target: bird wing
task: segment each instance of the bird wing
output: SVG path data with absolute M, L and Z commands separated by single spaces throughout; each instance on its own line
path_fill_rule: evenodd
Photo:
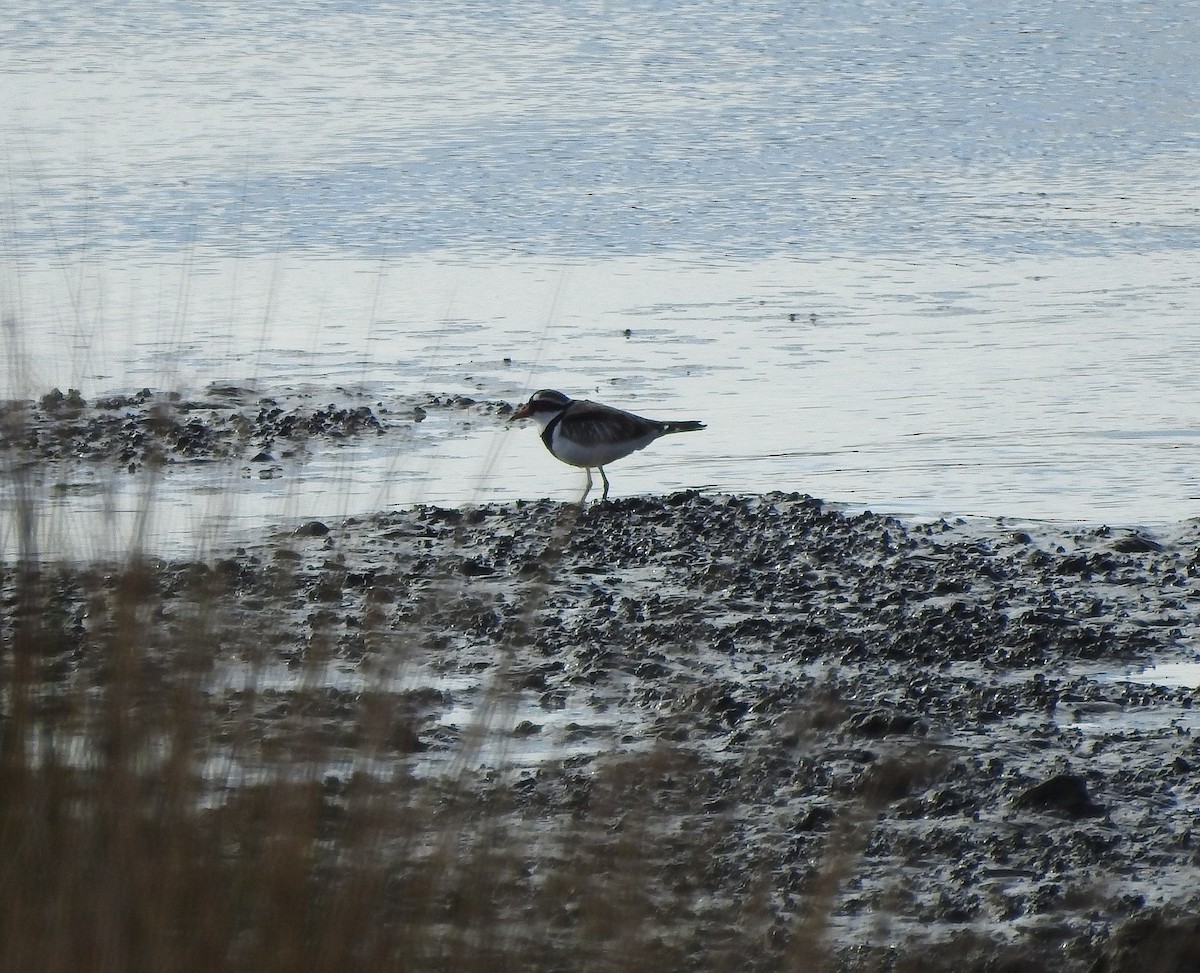
M 576 443 L 588 447 L 636 439 L 653 434 L 661 434 L 665 429 L 665 424 L 597 403 L 578 399 L 572 403 L 564 413 L 560 422 L 560 429 Z

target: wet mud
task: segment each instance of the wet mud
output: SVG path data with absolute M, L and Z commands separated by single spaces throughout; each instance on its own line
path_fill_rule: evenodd
M 259 462 L 302 456 L 310 449 L 365 437 L 402 436 L 434 412 L 481 417 L 510 415 L 512 407 L 506 403 L 481 401 L 461 395 L 423 395 L 385 401 L 363 390 L 337 389 L 332 394 L 300 391 L 269 395 L 245 386 L 214 385 L 193 396 L 144 389 L 134 393 L 103 396 L 89 402 L 76 390 L 54 389 L 35 400 L 0 403 L 0 427 L 7 448 L 16 447 L 24 461 L 31 464 L 68 461 L 114 464 L 131 472 L 175 464 L 235 460 Z
M 214 749 L 249 719 L 265 772 L 274 754 L 314 735 L 348 762 L 369 743 L 377 759 L 422 781 L 465 769 L 480 806 L 499 807 L 514 829 L 552 831 L 561 820 L 594 819 L 613 831 L 637 826 L 658 838 L 638 846 L 663 940 L 688 940 L 696 962 L 756 942 L 740 969 L 775 970 L 817 923 L 830 968 L 849 970 L 1191 970 L 1200 955 L 1200 746 L 1194 689 L 1140 680 L 1143 665 L 1193 660 L 1200 567 L 1200 524 L 1189 522 L 1167 531 L 965 520 L 918 522 L 845 511 L 804 495 L 717 496 L 688 493 L 575 506 L 539 501 L 465 509 L 419 507 L 352 519 L 284 524 L 273 537 L 204 562 L 148 561 L 148 579 L 167 625 L 186 631 L 202 604 L 218 675 L 206 675 Z M 88 602 L 110 577 L 102 565 L 46 568 L 65 638 L 47 665 L 63 682 L 104 678 L 90 647 Z M 223 445 L 196 449 L 215 456 L 249 414 L 247 404 L 218 408 L 175 406 L 175 430 L 199 420 Z M 361 403 L 329 414 L 314 410 L 331 435 L 371 435 L 398 416 Z M 279 449 L 286 410 L 235 441 L 237 450 Z M 73 427 L 66 398 L 40 406 L 39 431 Z M 155 448 L 186 456 L 190 446 L 166 433 Z M 449 403 L 501 418 L 504 404 Z M 620 770 L 628 804 L 605 787 Z M 154 403 L 133 401 L 119 409 L 154 411 Z

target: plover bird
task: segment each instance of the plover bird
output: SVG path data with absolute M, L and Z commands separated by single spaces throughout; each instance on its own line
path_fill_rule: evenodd
M 664 435 L 705 429 L 705 424 L 698 421 L 657 421 L 588 400 L 573 400 L 561 392 L 545 389 L 534 393 L 528 402 L 513 413 L 512 420 L 530 417 L 538 424 L 542 440 L 551 454 L 562 462 L 587 470 L 587 484 L 579 502 L 583 503 L 592 487 L 591 469 L 598 469 L 604 485 L 602 500 L 607 499 L 610 485 L 603 466 L 643 448 Z

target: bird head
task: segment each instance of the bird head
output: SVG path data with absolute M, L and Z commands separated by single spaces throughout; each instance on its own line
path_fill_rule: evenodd
M 518 408 L 511 416 L 510 421 L 530 417 L 541 421 L 543 425 L 567 407 L 572 400 L 563 393 L 554 390 L 544 389 L 534 393 L 527 403 Z

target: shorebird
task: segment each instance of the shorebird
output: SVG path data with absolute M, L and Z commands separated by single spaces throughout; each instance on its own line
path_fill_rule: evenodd
M 591 469 L 598 469 L 603 482 L 602 501 L 607 499 L 610 484 L 604 469 L 606 465 L 645 447 L 664 435 L 705 429 L 705 424 L 698 421 L 659 421 L 646 418 L 602 404 L 584 400 L 573 400 L 561 392 L 544 389 L 534 393 L 528 402 L 515 411 L 511 419 L 531 418 L 539 425 L 541 439 L 551 454 L 564 463 L 586 469 L 587 482 L 579 503 L 583 503 L 592 487 Z

